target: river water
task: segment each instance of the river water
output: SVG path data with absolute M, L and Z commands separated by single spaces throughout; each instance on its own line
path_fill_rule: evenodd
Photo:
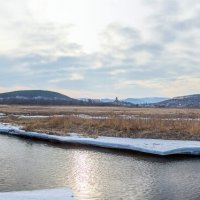
M 174 157 L 157 157 L 140 154 L 132 152 L 124 152 L 77 146 L 66 146 L 55 145 L 1 135 L 0 136 L 0 192 L 7 191 L 28 190 L 63 187 L 70 187 L 76 200 L 141 200 L 145 199 L 152 200 L 171 200 L 175 199 L 188 200 L 190 199 L 195 200 L 200 200 L 200 158 L 196 157 L 186 157 L 182 156 Z

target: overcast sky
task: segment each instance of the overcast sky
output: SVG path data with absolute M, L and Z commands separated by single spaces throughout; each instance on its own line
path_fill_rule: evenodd
M 169 97 L 195 93 L 200 93 L 200 0 L 195 0 L 0 0 L 0 92 L 24 89 L 43 89 L 61 92 L 72 97 L 83 97 L 98 98 L 119 96 L 119 98 L 130 97 L 164 96 Z

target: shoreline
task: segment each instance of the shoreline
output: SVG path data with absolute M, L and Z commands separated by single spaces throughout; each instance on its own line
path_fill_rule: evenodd
M 57 142 L 65 144 L 78 144 L 90 146 L 94 146 L 104 148 L 123 150 L 128 150 L 157 155 L 164 156 L 176 154 L 200 155 L 200 141 L 176 140 L 151 139 L 134 139 L 130 138 L 108 137 L 100 137 L 94 138 L 82 137 L 73 133 L 71 136 L 64 136 L 50 135 L 45 133 L 31 132 L 25 131 L 21 129 L 17 126 L 13 126 L 8 124 L 0 124 L 0 134 L 5 134 L 13 136 L 23 137 L 35 139 L 52 142 Z

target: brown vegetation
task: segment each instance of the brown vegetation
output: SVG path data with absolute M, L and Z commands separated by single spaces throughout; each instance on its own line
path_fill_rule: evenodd
M 8 113 L 5 118 L 1 118 L 1 122 L 5 122 L 12 123 L 23 126 L 25 130 L 44 132 L 51 134 L 66 135 L 69 133 L 78 133 L 89 137 L 106 136 L 126 137 L 137 138 L 149 138 L 172 139 L 179 139 L 200 140 L 200 110 L 196 109 L 174 109 L 142 108 L 123 108 L 115 107 L 111 108 L 93 107 L 39 107 L 31 106 L 33 107 L 15 106 L 0 106 L 0 112 Z M 19 118 L 11 113 L 17 114 L 42 115 L 49 115 L 49 118 Z M 77 114 L 86 114 L 92 116 L 108 117 L 99 119 L 93 118 L 82 118 Z M 55 114 L 64 114 L 64 116 L 55 116 Z
M 0 105 L 0 112 L 8 114 L 20 114 L 41 115 L 51 115 L 62 114 L 66 115 L 73 114 L 88 114 L 92 115 L 107 116 L 108 114 L 123 115 L 137 115 L 141 117 L 148 117 L 146 116 L 153 117 L 172 118 L 174 117 L 179 118 L 177 117 L 184 118 L 200 118 L 200 109 L 189 109 L 183 108 L 185 109 L 169 108 L 139 108 L 117 107 L 97 107 L 65 106 L 31 106 L 9 105 Z

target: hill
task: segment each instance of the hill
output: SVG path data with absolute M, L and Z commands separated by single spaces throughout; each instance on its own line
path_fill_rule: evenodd
M 77 100 L 64 95 L 56 92 L 41 90 L 22 90 L 20 91 L 15 91 L 11 92 L 3 93 L 0 94 L 0 104 L 16 104 L 41 105 L 74 105 L 82 103 L 82 101 Z
M 171 99 L 161 102 L 154 104 L 156 107 L 161 107 L 178 108 L 200 108 L 200 94 L 193 94 L 195 95 L 191 95 L 175 97 Z

